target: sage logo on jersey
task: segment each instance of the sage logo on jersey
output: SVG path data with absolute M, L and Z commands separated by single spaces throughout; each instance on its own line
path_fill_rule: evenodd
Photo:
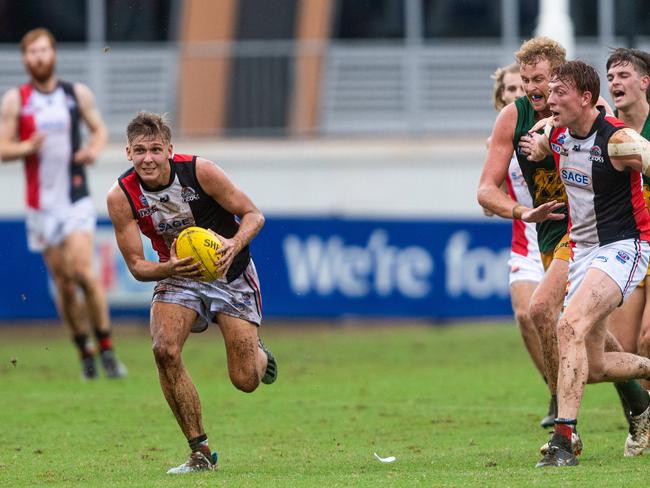
M 602 163 L 604 162 L 604 158 L 602 156 L 602 152 L 600 147 L 596 145 L 597 146 L 593 146 L 590 150 L 590 155 L 589 160 L 592 162 Z
M 562 168 L 560 172 L 561 177 L 565 184 L 572 186 L 577 187 L 585 188 L 590 186 L 591 182 L 590 176 L 579 170 L 574 168 Z
M 283 249 L 287 267 L 290 287 L 295 294 L 304 295 L 312 293 L 327 296 L 337 292 L 349 298 L 359 298 L 371 295 L 388 296 L 392 294 L 398 294 L 414 299 L 425 297 L 431 290 L 431 277 L 434 267 L 433 258 L 427 249 L 417 246 L 398 247 L 389 243 L 389 235 L 384 229 L 377 229 L 371 232 L 365 245 L 346 244 L 343 236 L 335 234 L 328 237 L 309 235 L 303 239 L 293 234 L 287 235 L 283 242 Z
M 616 258 L 620 263 L 625 264 L 631 259 L 630 255 L 627 253 L 623 251 L 618 251 L 616 257 Z
M 187 203 L 198 200 L 200 198 L 193 188 L 189 187 L 183 187 L 181 191 L 181 197 L 183 202 Z
M 189 217 L 180 218 L 169 220 L 161 221 L 157 224 L 156 229 L 159 234 L 179 231 L 186 227 L 194 224 L 193 218 Z

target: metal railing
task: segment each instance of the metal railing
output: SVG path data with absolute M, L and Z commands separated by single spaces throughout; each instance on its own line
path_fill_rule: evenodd
M 290 117 L 294 108 L 296 56 L 313 56 L 322 60 L 319 100 L 319 118 L 316 130 L 296 135 L 370 135 L 393 134 L 415 136 L 420 135 L 487 134 L 496 116 L 491 103 L 492 82 L 490 76 L 497 66 L 512 62 L 514 54 L 496 39 L 491 41 L 426 44 L 388 43 L 373 44 L 343 43 L 299 45 L 290 41 L 194 44 L 189 46 L 128 44 L 91 48 L 87 46 L 61 45 L 58 50 L 58 74 L 63 79 L 87 83 L 93 89 L 113 140 L 122 140 L 126 124 L 138 110 L 168 112 L 173 123 L 177 110 L 177 81 L 183 74 L 179 72 L 179 52 L 189 57 L 229 59 L 229 67 L 225 135 L 244 136 L 290 136 Z M 23 83 L 26 77 L 17 48 L 0 47 L 0 92 Z M 594 64 L 602 75 L 601 94 L 606 97 L 605 63 L 609 50 L 595 39 L 579 39 L 576 47 L 577 57 Z M 650 40 L 642 39 L 638 48 L 650 49 Z M 213 88 L 204 86 L 206 92 Z

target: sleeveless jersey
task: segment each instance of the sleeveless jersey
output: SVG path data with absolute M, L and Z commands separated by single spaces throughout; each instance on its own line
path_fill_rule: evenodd
M 626 126 L 619 120 L 606 115 L 604 110 L 600 109 L 599 114 L 587 136 L 581 140 L 572 136 L 566 128 L 553 129 L 549 138 L 560 176 L 566 188 L 569 202 L 569 232 L 571 244 L 583 247 L 608 244 L 616 241 L 633 238 L 650 240 L 650 216 L 644 202 L 640 172 L 631 170 L 619 171 L 612 166 L 607 150 L 608 143 L 612 135 Z
M 567 199 L 565 190 L 557 173 L 554 159 L 550 156 L 539 162 L 529 161 L 524 154 L 519 153 L 519 140 L 522 136 L 526 135 L 536 122 L 535 117 L 535 112 L 527 97 L 523 96 L 514 101 L 518 112 L 517 124 L 514 135 L 513 143 L 522 174 L 526 182 L 535 207 L 552 200 L 566 203 Z M 542 253 L 552 252 L 555 247 L 567 232 L 567 219 L 557 221 L 547 220 L 537 224 L 539 248 Z M 556 212 L 567 212 L 565 207 Z
M 21 141 L 29 139 L 34 132 L 43 132 L 46 136 L 40 151 L 25 158 L 26 190 L 26 204 L 31 209 L 49 209 L 68 206 L 72 203 L 88 195 L 88 190 L 84 165 L 76 164 L 72 160 L 74 153 L 80 148 L 79 108 L 72 84 L 60 80 L 55 89 L 49 93 L 40 92 L 28 83 L 19 87 L 21 102 L 18 124 L 19 137 Z
M 119 177 L 118 182 L 131 206 L 132 212 L 141 232 L 150 239 L 153 247 L 158 254 L 160 263 L 167 261 L 170 256 L 170 246 L 179 233 L 184 229 L 191 226 L 197 226 L 210 229 L 227 238 L 232 238 L 240 227 L 233 214 L 227 211 L 202 189 L 196 177 L 196 156 L 180 154 L 174 154 L 170 161 L 171 174 L 169 183 L 164 188 L 148 189 L 143 186 L 134 168 L 128 170 Z M 229 283 L 237 278 L 248 266 L 250 258 L 249 248 L 247 245 L 234 259 L 226 277 Z
M 523 256 L 527 256 L 530 254 L 538 254 L 539 250 L 537 240 L 536 224 L 513 219 L 512 230 L 512 251 Z M 526 183 L 521 172 L 520 166 L 514 152 L 509 165 L 508 173 L 506 179 L 508 189 L 508 193 L 513 200 L 528 207 L 532 207 L 532 200 Z

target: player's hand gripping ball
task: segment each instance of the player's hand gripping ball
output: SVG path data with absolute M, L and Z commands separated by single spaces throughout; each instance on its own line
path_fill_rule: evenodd
M 222 254 L 217 251 L 222 247 L 221 241 L 211 232 L 201 227 L 193 226 L 185 229 L 177 236 L 175 247 L 177 257 L 180 259 L 191 257 L 201 265 L 202 281 L 214 281 L 222 275 L 216 270 L 215 261 L 219 259 Z

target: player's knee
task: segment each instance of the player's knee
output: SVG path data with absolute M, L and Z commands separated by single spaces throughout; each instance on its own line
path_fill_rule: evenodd
M 247 393 L 253 392 L 258 386 L 260 382 L 260 379 L 254 367 L 252 368 L 242 368 L 230 372 L 230 378 L 233 385 L 240 390 Z
M 527 330 L 533 327 L 530 314 L 528 308 L 519 307 L 514 310 L 514 316 L 517 323 L 523 330 Z
M 152 344 L 152 348 L 155 360 L 158 366 L 164 368 L 180 363 L 181 355 L 181 350 L 179 346 L 163 339 L 155 339 Z
M 577 317 L 575 318 L 565 316 L 561 318 L 558 324 L 557 332 L 558 342 L 561 349 L 563 345 L 569 344 L 584 343 L 587 335 L 587 329 L 582 319 Z
M 547 303 L 543 301 L 534 301 L 530 303 L 529 309 L 527 315 L 533 323 L 536 329 L 541 332 L 547 327 L 551 317 L 549 313 L 549 307 Z
M 91 269 L 86 266 L 76 266 L 73 270 L 72 275 L 74 280 L 79 286 L 85 290 L 91 289 L 94 279 L 94 275 Z
M 57 291 L 61 297 L 65 300 L 69 297 L 73 297 L 77 290 L 75 282 L 67 275 L 63 273 L 53 275 L 53 278 Z

